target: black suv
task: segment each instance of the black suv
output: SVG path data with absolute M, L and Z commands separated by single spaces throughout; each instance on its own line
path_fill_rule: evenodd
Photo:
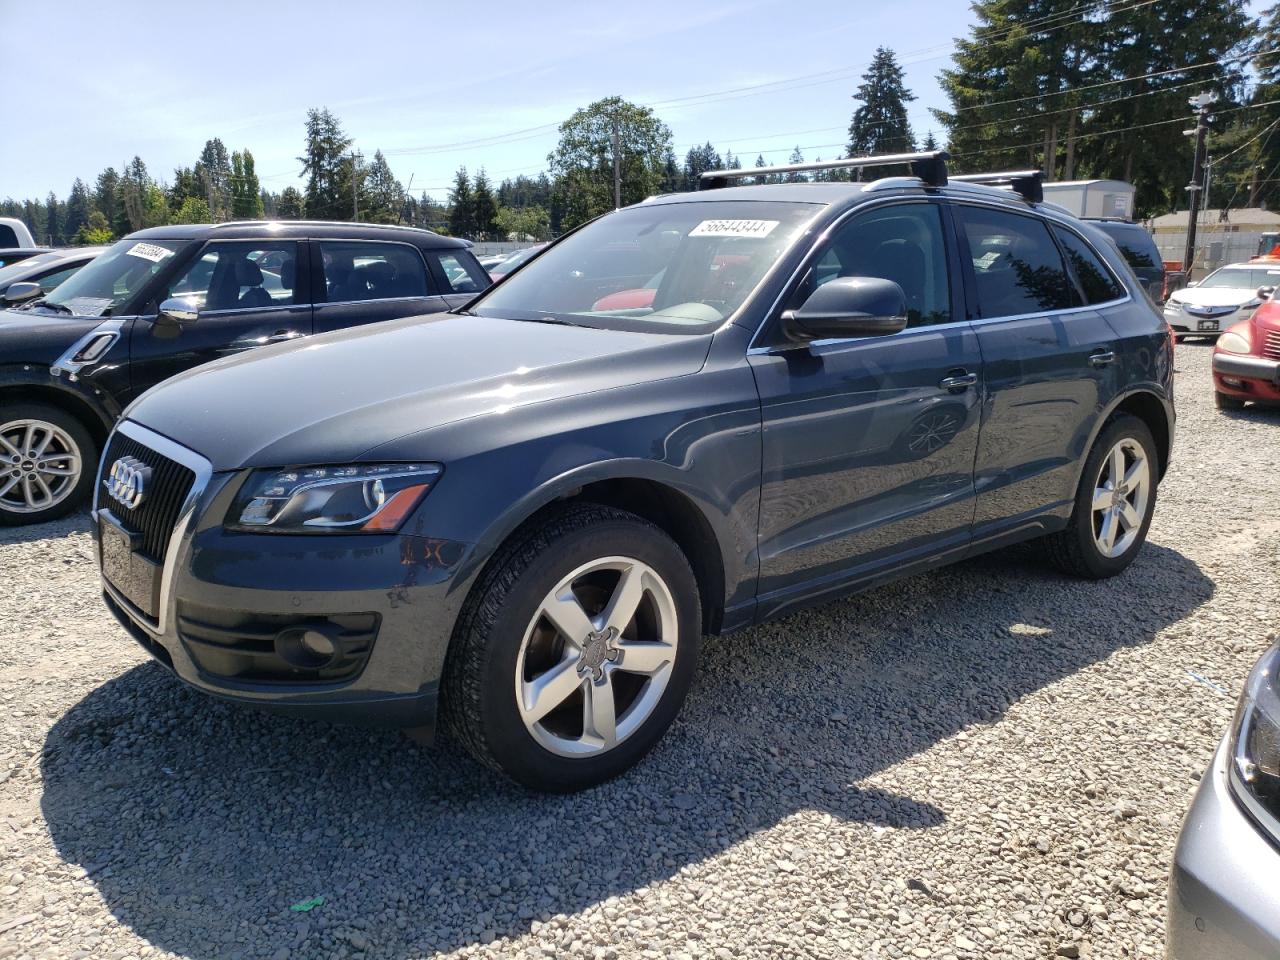
M 132 404 L 108 442 L 95 501 L 105 601 L 121 623 L 159 661 L 191 685 L 222 697 L 310 714 L 431 729 L 438 711 L 475 755 L 531 787 L 568 791 L 624 771 L 652 746 L 677 713 L 693 678 L 701 634 L 732 631 L 840 594 L 1036 536 L 1062 568 L 1089 579 L 1119 574 L 1142 548 L 1173 439 L 1173 350 L 1169 329 L 1114 246 L 1092 228 L 1035 200 L 1037 180 L 1006 178 L 1019 192 L 947 180 L 943 154 L 908 157 L 917 174 L 861 183 L 776 183 L 659 197 L 610 214 L 561 239 L 456 312 L 349 330 L 217 362 L 177 377 Z M 709 184 L 811 166 L 712 173 Z
M 88 499 L 101 444 L 122 409 L 148 388 L 190 367 L 254 347 L 406 315 L 447 310 L 470 299 L 491 282 L 463 242 L 416 229 L 387 226 L 294 221 L 233 223 L 153 228 L 127 236 L 43 298 L 18 310 L 0 311 L 0 525 L 42 522 L 64 514 Z

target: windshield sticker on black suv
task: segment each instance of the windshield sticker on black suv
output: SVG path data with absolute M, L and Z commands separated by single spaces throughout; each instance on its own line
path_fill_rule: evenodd
M 114 301 L 110 298 L 104 298 L 83 296 L 69 299 L 62 305 L 78 316 L 99 316 L 112 306 Z
M 780 221 L 772 220 L 729 219 L 702 220 L 689 234 L 690 237 L 712 236 L 733 237 L 764 237 L 770 234 Z
M 172 251 L 160 246 L 141 242 L 133 245 L 126 253 L 129 255 L 139 257 L 157 263 L 172 255 Z

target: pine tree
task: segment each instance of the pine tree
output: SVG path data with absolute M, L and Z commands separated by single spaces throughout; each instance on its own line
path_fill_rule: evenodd
M 455 176 L 454 185 L 449 195 L 449 207 L 447 223 L 449 234 L 455 237 L 470 238 L 475 233 L 474 206 L 469 175 L 465 167 L 460 167 Z
M 706 171 L 724 169 L 724 161 L 711 143 L 707 141 L 704 145 L 691 148 L 686 155 L 683 170 L 683 190 L 695 192 L 698 188 L 701 174 Z
M 344 132 L 338 119 L 326 108 L 308 110 L 306 122 L 306 142 L 304 155 L 298 158 L 308 179 L 305 192 L 305 205 L 309 218 L 330 220 L 349 220 L 352 215 L 352 176 L 359 173 L 354 160 L 345 155 L 352 141 Z
M 76 178 L 71 189 L 66 205 L 66 212 L 63 230 L 67 242 L 74 242 L 73 239 L 87 222 L 92 209 L 92 204 L 87 186 L 80 178 Z
M 276 205 L 276 215 L 279 219 L 298 220 L 303 218 L 305 212 L 303 195 L 294 187 L 290 186 L 282 190 Z
M 52 190 L 48 195 L 46 201 L 46 215 L 45 219 L 46 243 L 50 246 L 57 246 L 64 242 L 62 219 L 63 219 L 63 209 Z
M 908 152 L 914 149 L 914 138 L 908 118 L 906 104 L 917 99 L 904 85 L 904 73 L 892 50 L 878 46 L 870 67 L 864 76 L 853 98 L 862 104 L 855 110 L 849 130 L 848 157 L 871 154 Z
M 759 175 L 753 178 L 753 183 L 759 185 L 771 182 L 769 175 Z M 758 154 L 757 158 L 754 164 L 755 167 L 759 168 L 767 166 L 762 154 Z
M 785 182 L 805 182 L 809 179 L 806 174 L 802 172 L 791 172 L 785 175 Z M 804 162 L 804 158 L 798 144 L 792 152 L 788 159 L 788 164 L 799 164 Z
M 475 240 L 493 240 L 498 234 L 500 229 L 497 220 L 498 208 L 493 194 L 491 185 L 483 166 L 474 178 L 471 199 L 471 217 Z
M 383 153 L 378 149 L 367 170 L 364 181 L 365 199 L 361 208 L 361 219 L 366 222 L 391 224 L 400 222 L 405 203 L 405 192 L 403 186 L 395 177 Z
M 920 150 L 925 151 L 935 151 L 939 149 L 938 142 L 931 128 L 920 145 Z
M 232 173 L 231 160 L 225 146 L 218 137 L 207 140 L 193 169 L 202 189 L 201 195 L 206 202 L 211 218 L 215 221 L 225 220 L 230 214 L 230 177 Z
M 95 182 L 94 197 L 94 206 L 103 216 L 107 223 L 108 231 L 117 222 L 118 210 L 118 198 L 117 193 L 119 181 L 119 176 L 113 167 L 108 167 L 99 174 Z

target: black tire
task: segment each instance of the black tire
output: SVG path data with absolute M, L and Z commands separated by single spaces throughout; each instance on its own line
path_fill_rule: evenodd
M 674 541 L 655 525 L 623 510 L 592 504 L 576 504 L 547 511 L 515 534 L 496 554 L 469 595 L 454 631 L 442 681 L 443 727 L 459 739 L 476 758 L 532 790 L 560 793 L 585 789 L 615 777 L 639 761 L 660 738 L 677 715 L 693 679 L 701 632 L 701 612 L 697 582 L 686 558 Z M 545 596 L 569 573 L 600 558 L 620 556 L 642 561 L 661 577 L 674 601 L 679 638 L 667 684 L 645 722 L 611 749 L 586 757 L 567 757 L 550 751 L 533 737 L 520 715 L 515 689 L 516 669 L 525 634 Z
M 18 403 L 10 405 L 0 405 L 0 428 L 9 423 L 22 420 L 36 420 L 53 425 L 65 434 L 76 449 L 80 464 L 80 474 L 67 494 L 47 509 L 30 512 L 20 512 L 8 506 L 0 498 L 0 526 L 13 526 L 43 523 L 65 516 L 88 501 L 97 472 L 99 452 L 94 439 L 81 421 L 72 414 L 58 407 L 40 403 Z M 6 471 L 14 466 L 6 459 L 8 451 L 0 447 L 0 489 L 11 476 Z
M 1225 411 L 1239 411 L 1244 409 L 1245 401 L 1239 399 L 1219 392 L 1215 390 L 1215 405 L 1217 409 Z
M 1147 425 L 1137 417 L 1127 414 L 1117 414 L 1110 419 L 1099 435 L 1086 461 L 1070 519 L 1065 529 L 1045 537 L 1043 543 L 1048 557 L 1064 573 L 1086 579 L 1105 579 L 1119 574 L 1133 562 L 1146 539 L 1157 500 L 1159 461 L 1156 444 Z M 1093 492 L 1105 459 L 1114 447 L 1127 438 L 1140 445 L 1150 466 L 1150 489 L 1145 512 L 1136 537 L 1123 553 L 1113 557 L 1107 556 L 1099 547 L 1095 539 L 1093 508 Z

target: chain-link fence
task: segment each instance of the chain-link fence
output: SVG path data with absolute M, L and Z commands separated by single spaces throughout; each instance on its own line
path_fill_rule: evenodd
M 1210 226 L 1198 228 L 1196 236 L 1196 254 L 1193 275 L 1193 279 L 1200 279 L 1209 272 L 1225 264 L 1245 261 L 1259 254 L 1264 238 L 1263 232 L 1231 232 L 1214 229 Z M 1181 262 L 1185 254 L 1186 231 L 1154 233 L 1154 238 L 1164 262 Z

